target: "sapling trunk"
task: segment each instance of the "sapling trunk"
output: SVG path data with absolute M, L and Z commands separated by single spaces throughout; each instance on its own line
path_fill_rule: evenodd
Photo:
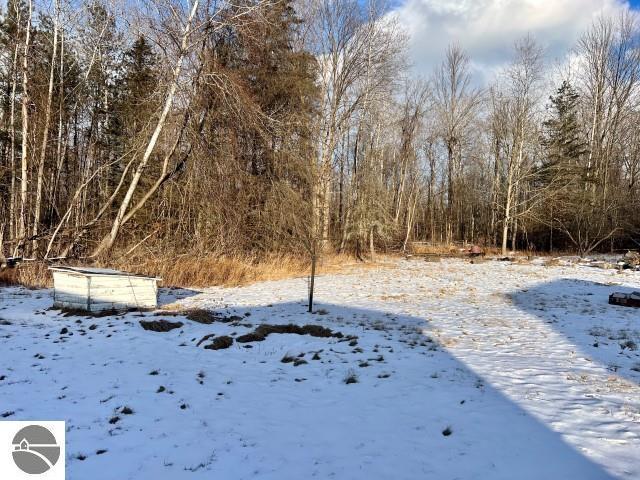
M 314 291 L 315 277 L 317 257 L 315 251 L 312 255 L 310 283 L 309 290 L 308 312 L 312 314 L 313 308 L 313 301 Z

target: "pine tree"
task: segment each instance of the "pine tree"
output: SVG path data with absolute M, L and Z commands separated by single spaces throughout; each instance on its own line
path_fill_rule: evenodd
M 555 96 L 550 97 L 552 116 L 543 123 L 547 136 L 542 141 L 547 150 L 547 161 L 545 167 L 558 172 L 570 173 L 580 169 L 580 162 L 586 151 L 586 143 L 582 137 L 578 117 L 578 107 L 579 95 L 571 84 L 566 79 L 558 89 Z
M 241 71 L 248 85 L 248 89 L 262 112 L 281 126 L 276 133 L 272 133 L 268 139 L 254 131 L 253 135 L 251 158 L 250 162 L 254 174 L 266 174 L 274 176 L 286 175 L 287 163 L 277 159 L 277 150 L 272 147 L 282 142 L 281 136 L 284 132 L 290 138 L 296 138 L 298 142 L 308 140 L 309 117 L 313 109 L 312 99 L 315 93 L 314 58 L 307 52 L 293 49 L 292 38 L 301 21 L 295 11 L 292 0 L 285 0 L 270 7 L 263 22 L 251 26 L 252 31 L 241 31 L 240 38 L 246 51 L 246 57 L 242 63 Z
M 132 134 L 138 133 L 141 123 L 148 121 L 148 116 L 153 108 L 152 98 L 157 86 L 158 79 L 157 64 L 157 58 L 148 40 L 143 36 L 139 36 L 124 55 L 122 80 L 123 92 L 119 100 L 121 107 L 122 113 L 132 125 Z
M 119 87 L 114 90 L 114 96 L 112 112 L 109 118 L 108 133 L 112 147 L 120 156 L 124 153 L 133 141 L 139 140 L 141 130 L 150 123 L 149 120 L 153 115 L 158 98 L 154 99 L 154 94 L 158 86 L 158 69 L 156 56 L 148 40 L 143 36 L 139 36 L 129 48 L 123 52 L 121 63 L 117 66 L 116 83 Z
M 123 52 L 121 61 L 117 67 L 116 83 L 118 87 L 114 92 L 113 107 L 109 117 L 108 134 L 110 141 L 112 158 L 121 158 L 111 171 L 110 185 L 113 189 L 120 180 L 123 172 L 133 155 L 135 156 L 149 136 L 146 131 L 153 125 L 158 113 L 158 104 L 161 99 L 157 94 L 159 83 L 157 57 L 149 41 L 142 35 L 137 37 L 131 46 Z M 156 165 L 149 165 L 150 178 L 141 180 L 141 185 L 145 186 L 155 181 L 153 173 L 160 167 Z

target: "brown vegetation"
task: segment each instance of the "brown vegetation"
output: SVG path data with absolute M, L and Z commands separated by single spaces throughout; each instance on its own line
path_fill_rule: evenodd
M 197 257 L 186 254 L 182 256 L 171 257 L 140 257 L 119 262 L 108 262 L 109 266 L 139 273 L 157 276 L 161 277 L 163 286 L 202 287 L 217 285 L 232 286 L 240 286 L 260 281 L 273 280 L 308 275 L 310 270 L 310 264 L 309 259 L 301 255 L 279 255 L 275 254 L 243 256 L 209 256 Z M 319 273 L 326 273 L 339 271 L 345 267 L 356 265 L 357 261 L 349 255 L 336 255 L 325 257 L 319 266 Z
M 0 269 L 0 286 L 22 285 L 28 288 L 39 288 L 52 286 L 52 277 L 47 265 L 42 262 L 26 262 L 14 268 L 10 268 Z
M 161 277 L 163 286 L 181 287 L 240 286 L 262 281 L 282 279 L 309 275 L 310 269 L 310 260 L 302 255 L 277 255 L 233 257 L 219 256 L 194 257 L 186 255 L 181 256 L 147 257 L 141 255 L 133 258 L 116 261 L 100 261 L 95 263 L 96 266 L 119 269 L 135 273 Z M 31 288 L 52 287 L 52 277 L 45 262 L 30 261 L 19 264 L 17 267 L 0 270 L 0 285 L 21 285 Z M 318 273 L 330 273 L 344 271 L 352 267 L 360 266 L 371 268 L 382 265 L 378 263 L 361 264 L 352 255 L 326 255 L 318 266 Z M 68 263 L 86 264 L 83 260 Z

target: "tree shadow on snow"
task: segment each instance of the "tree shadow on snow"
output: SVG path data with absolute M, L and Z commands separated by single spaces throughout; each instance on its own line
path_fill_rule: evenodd
M 292 302 L 259 307 L 230 307 L 233 313 L 247 317 L 254 327 L 262 323 L 277 324 L 289 323 L 322 325 L 345 335 L 358 335 L 357 347 L 334 339 L 318 339 L 329 342 L 321 354 L 324 361 L 330 348 L 342 354 L 343 362 L 331 366 L 358 374 L 358 382 L 352 385 L 340 384 L 340 403 L 333 403 L 317 391 L 297 405 L 297 400 L 291 399 L 291 424 L 270 426 L 270 437 L 277 450 L 277 444 L 293 437 L 297 446 L 317 451 L 318 457 L 344 459 L 360 465 L 361 478 L 417 478 L 538 480 L 543 479 L 614 479 L 612 475 L 566 442 L 561 436 L 492 386 L 429 337 L 428 322 L 422 318 L 332 304 L 316 304 L 316 314 L 306 314 L 304 303 Z M 290 334 L 280 335 L 274 334 L 245 350 L 242 343 L 236 342 L 233 347 L 244 350 L 248 359 L 255 355 L 258 362 L 263 352 L 289 348 L 294 356 L 309 340 Z M 267 417 L 283 407 L 269 390 L 255 392 L 257 398 L 244 400 L 249 405 L 258 404 L 261 414 Z M 309 364 L 298 367 L 288 366 L 296 375 L 305 376 L 319 366 L 306 354 Z M 380 353 L 384 355 L 384 364 L 369 360 L 369 368 L 359 368 L 358 361 L 375 359 Z M 283 452 L 291 463 L 300 463 L 298 451 Z M 322 392 L 337 380 L 326 378 Z M 307 474 L 312 465 L 297 465 Z M 380 372 L 391 372 L 389 377 L 379 376 Z
M 205 388 L 189 398 L 190 408 L 177 414 L 140 405 L 132 419 L 139 422 L 141 432 L 153 418 L 153 432 L 172 427 L 169 438 L 154 437 L 155 442 L 169 442 L 176 457 L 183 464 L 196 456 L 210 457 L 212 448 L 218 449 L 218 470 L 231 478 L 330 478 L 529 480 L 553 479 L 610 480 L 614 477 L 522 407 L 484 380 L 430 337 L 428 321 L 423 318 L 335 304 L 316 304 L 316 314 L 307 314 L 302 301 L 269 305 L 229 307 L 225 313 L 238 315 L 243 320 L 205 325 L 185 319 L 183 328 L 166 333 L 149 332 L 139 328 L 121 329 L 121 343 L 116 330 L 108 332 L 112 340 L 100 343 L 100 354 L 114 363 L 135 360 L 127 370 L 144 372 L 144 380 L 131 377 L 132 391 L 123 386 L 119 394 L 143 402 L 146 382 L 157 382 L 147 373 L 158 366 L 158 352 L 174 352 L 176 340 L 196 346 L 197 339 L 212 331 L 238 337 L 263 324 L 321 325 L 347 336 L 359 336 L 356 345 L 350 339 L 271 333 L 262 341 L 235 344 L 227 350 L 184 349 L 184 357 L 165 367 L 168 381 L 180 396 L 194 386 L 193 377 L 185 378 L 182 363 L 191 362 L 193 369 L 208 368 L 233 381 L 229 400 L 216 403 Z M 92 377 L 94 381 L 82 383 L 77 401 L 56 404 L 57 416 L 73 423 L 95 407 L 95 400 L 113 389 L 112 377 L 95 375 L 94 362 L 75 362 L 69 382 Z M 139 451 L 127 444 L 127 449 L 117 450 L 117 469 L 139 473 L 141 466 L 157 468 L 158 478 L 168 478 L 166 467 L 157 458 L 141 459 Z M 96 430 L 72 427 L 67 436 L 68 449 L 94 443 Z M 95 459 L 71 464 L 75 477 L 96 476 Z M 69 340 L 80 357 L 96 350 L 78 335 Z M 306 364 L 281 363 L 282 355 L 305 353 Z M 346 385 L 343 377 L 354 371 L 359 381 Z M 176 430 L 174 420 L 188 414 L 182 421 L 184 427 Z M 43 339 L 39 336 L 32 348 L 41 351 Z M 112 468 L 105 465 L 106 476 L 97 478 L 113 478 Z M 311 352 L 321 350 L 320 359 L 314 361 Z M 45 396 L 31 400 L 46 406 Z M 211 478 L 212 473 L 204 470 L 199 478 Z M 192 474 L 178 472 L 174 479 Z M 69 319 L 68 328 L 78 328 Z M 56 349 L 69 343 L 54 343 Z M 205 434 L 218 436 L 207 440 Z
M 579 349 L 586 356 L 595 360 L 612 374 L 640 384 L 640 381 L 640 309 L 608 304 L 609 295 L 615 292 L 629 293 L 635 290 L 631 288 L 575 279 L 559 279 L 551 282 L 540 284 L 534 287 L 512 293 L 510 298 L 518 308 L 529 314 L 537 316 Z

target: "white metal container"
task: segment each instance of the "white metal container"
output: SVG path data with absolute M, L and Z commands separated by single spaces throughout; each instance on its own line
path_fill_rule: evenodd
M 95 312 L 110 310 L 145 309 L 157 307 L 158 285 L 159 278 L 141 276 L 115 270 L 83 267 L 51 266 L 54 282 L 54 308 L 80 309 Z

